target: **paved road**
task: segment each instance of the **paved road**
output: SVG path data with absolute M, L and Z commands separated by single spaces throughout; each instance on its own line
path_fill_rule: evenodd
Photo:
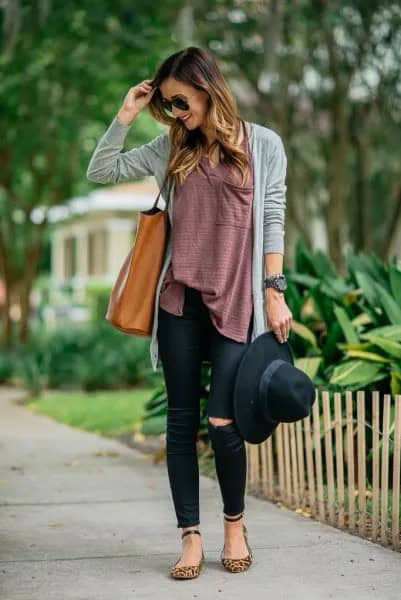
M 199 578 L 188 581 L 173 581 L 168 575 L 169 565 L 178 558 L 180 547 L 179 531 L 176 527 L 165 465 L 153 465 L 149 457 L 116 441 L 59 424 L 46 417 L 32 414 L 27 408 L 17 404 L 15 391 L 3 388 L 0 396 L 0 600 L 92 600 L 161 599 L 243 599 L 252 595 L 253 600 L 293 600 L 360 599 L 401 600 L 401 555 L 389 549 L 277 507 L 273 504 L 250 496 L 246 498 L 246 522 L 255 557 L 250 571 L 231 575 L 218 562 L 223 538 L 220 495 L 217 481 L 201 476 L 201 526 L 207 566 Z

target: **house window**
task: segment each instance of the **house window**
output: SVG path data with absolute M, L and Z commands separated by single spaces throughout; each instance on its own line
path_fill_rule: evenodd
M 107 271 L 108 240 L 108 232 L 104 229 L 94 230 L 88 233 L 88 271 L 89 275 L 104 275 Z
M 77 271 L 77 240 L 73 235 L 64 239 L 64 278 L 67 279 L 74 277 Z

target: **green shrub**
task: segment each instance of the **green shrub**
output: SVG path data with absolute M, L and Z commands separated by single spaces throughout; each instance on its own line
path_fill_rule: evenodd
M 289 284 L 286 293 L 286 301 L 293 314 L 293 322 L 290 334 L 290 341 L 297 357 L 296 365 L 306 370 L 316 384 L 333 391 L 365 389 L 390 392 L 394 394 L 401 393 L 401 271 L 394 261 L 386 265 L 375 255 L 349 254 L 346 259 L 347 275 L 343 277 L 337 274 L 330 260 L 320 251 L 313 253 L 299 240 L 296 249 L 294 269 L 285 269 Z
M 0 356 L 0 383 L 4 383 L 8 382 L 11 378 L 13 374 L 13 356 L 9 353 L 2 353 Z
M 89 316 L 91 320 L 98 321 L 104 321 L 106 312 L 107 309 L 111 291 L 111 286 L 103 284 L 97 284 L 91 283 L 86 288 L 86 298 L 89 309 Z
M 30 341 L 26 345 L 17 344 L 14 348 L 15 361 L 17 366 L 16 377 L 24 386 L 33 391 L 43 389 L 43 387 L 91 390 L 110 389 L 119 389 L 152 380 L 149 353 L 149 340 L 122 333 L 103 320 L 80 323 L 61 324 L 49 332 L 42 328 L 33 329 Z

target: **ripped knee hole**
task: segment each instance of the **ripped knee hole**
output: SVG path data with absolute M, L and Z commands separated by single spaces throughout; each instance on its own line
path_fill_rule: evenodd
M 210 423 L 216 427 L 217 426 L 223 426 L 233 422 L 233 419 L 224 418 L 218 417 L 209 417 L 208 419 Z

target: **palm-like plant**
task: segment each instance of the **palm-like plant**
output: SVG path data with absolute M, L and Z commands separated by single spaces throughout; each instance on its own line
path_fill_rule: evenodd
M 315 382 L 333 390 L 386 389 L 394 394 L 401 391 L 401 271 L 393 261 L 387 267 L 374 255 L 370 256 L 349 254 L 347 258 L 347 275 L 343 277 L 338 275 L 329 259 L 320 250 L 312 254 L 303 243 L 299 242 L 296 249 L 295 269 L 286 269 L 289 285 L 286 295 L 288 304 L 294 316 L 291 341 L 296 354 L 303 357 L 296 365 L 305 369 Z

